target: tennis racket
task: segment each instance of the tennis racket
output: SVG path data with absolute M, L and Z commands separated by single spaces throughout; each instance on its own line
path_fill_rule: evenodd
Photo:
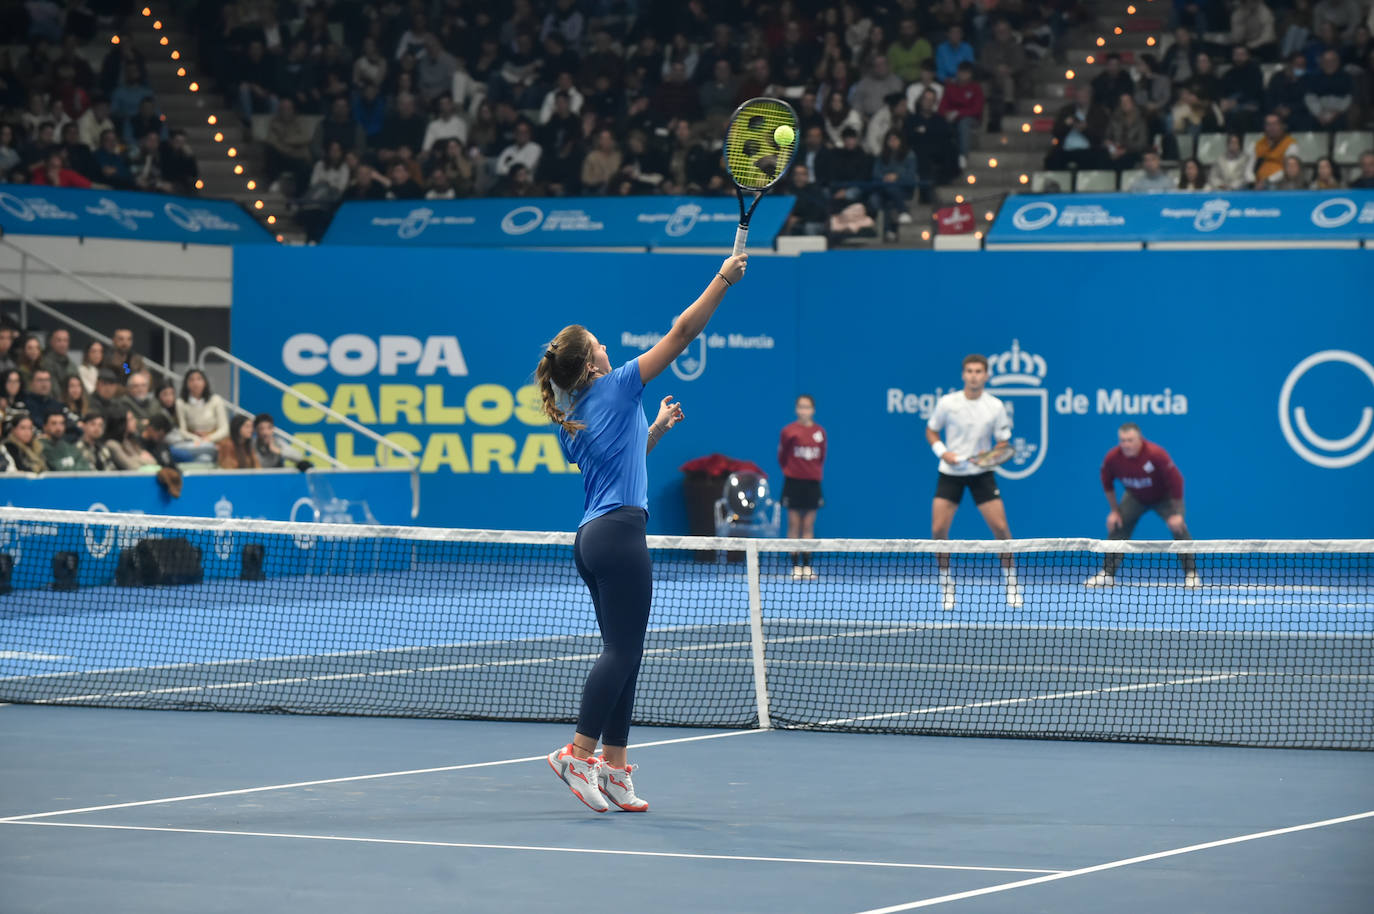
M 998 443 L 991 448 L 968 458 L 968 462 L 982 468 L 994 468 L 1007 462 L 1015 455 L 1015 450 L 1009 442 L 1004 441 Z
M 781 181 L 791 164 L 797 147 L 799 124 L 795 111 L 788 103 L 774 98 L 759 97 L 746 101 L 733 113 L 727 126 L 724 144 L 726 170 L 735 185 L 740 208 L 740 220 L 732 253 L 738 255 L 745 250 L 750 220 L 763 195 Z M 789 127 L 792 132 L 792 142 L 780 144 L 775 135 L 779 127 Z M 746 210 L 746 193 L 753 193 L 753 201 Z

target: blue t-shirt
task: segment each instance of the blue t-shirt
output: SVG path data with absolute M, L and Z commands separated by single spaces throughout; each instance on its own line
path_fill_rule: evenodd
M 647 471 L 646 456 L 648 423 L 642 407 L 643 382 L 636 357 L 593 383 L 578 399 L 571 412 L 571 417 L 587 426 L 573 435 L 560 428 L 558 435 L 565 459 L 578 465 L 584 480 L 585 510 L 578 527 L 621 506 L 639 506 L 647 512 Z

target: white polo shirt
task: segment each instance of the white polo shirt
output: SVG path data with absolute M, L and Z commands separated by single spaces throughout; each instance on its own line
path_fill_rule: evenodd
M 962 461 L 952 464 L 943 459 L 939 460 L 938 472 L 959 476 L 977 475 L 989 471 L 967 462 L 968 458 L 991 448 L 993 443 L 1010 440 L 1012 427 L 1011 419 L 1002 400 L 985 391 L 974 399 L 968 399 L 961 390 L 942 395 L 928 421 L 928 428 L 943 433 L 943 439 L 948 449 Z

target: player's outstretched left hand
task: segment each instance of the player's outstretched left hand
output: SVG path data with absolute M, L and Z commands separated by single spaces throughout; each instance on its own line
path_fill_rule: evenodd
M 684 419 L 685 415 L 679 403 L 672 401 L 672 394 L 663 398 L 654 424 L 668 430 Z

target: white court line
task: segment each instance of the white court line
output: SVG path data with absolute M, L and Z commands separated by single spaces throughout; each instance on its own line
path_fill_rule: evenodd
M 863 911 L 858 914 L 891 914 L 1010 890 L 1094 873 L 1227 845 L 1235 844 L 1374 817 L 1374 810 L 1356 814 L 1203 843 L 1110 862 L 1049 875 L 962 892 L 924 899 L 918 901 Z
M 1127 685 L 1104 688 L 1052 693 L 1043 695 L 1003 699 L 996 699 L 970 703 L 941 706 L 821 721 L 816 726 L 834 726 L 859 722 L 917 716 L 968 709 L 1005 706 L 1088 696 L 1225 680 L 1250 675 L 1245 673 L 1227 673 L 1222 674 L 1156 682 Z
M 36 813 L 0 818 L 0 824 L 21 822 L 27 820 L 74 814 L 179 802 L 332 784 L 518 764 L 544 760 L 546 756 L 540 755 L 494 761 L 360 775 L 220 791 L 198 794 Z M 637 749 L 768 732 L 760 729 L 748 729 L 654 741 L 632 745 L 628 748 Z
M 10 822 L 10 824 L 56 827 L 275 838 L 395 845 L 473 849 L 525 851 L 705 860 L 918 869 L 1053 874 L 1064 872 L 1059 870 L 982 866 L 907 863 L 846 860 L 643 851 L 633 850 L 491 844 L 345 836 L 137 826 L 104 824 L 44 822 Z
M 485 661 L 333 674 L 240 681 L 200 685 L 86 694 L 34 700 L 34 704 L 49 705 L 157 695 L 229 690 L 267 686 L 413 675 L 426 673 L 453 672 L 541 665 L 569 662 L 584 662 L 597 659 L 600 655 L 599 651 L 557 656 Z M 645 649 L 643 653 L 646 660 L 665 655 L 678 655 L 693 652 L 706 652 L 730 648 L 749 650 L 751 641 L 732 640 Z M 847 637 L 870 637 L 909 632 L 909 627 L 832 634 L 799 636 L 769 639 L 768 644 L 801 643 Z M 276 658 L 262 660 L 250 659 L 239 661 L 246 665 L 261 662 L 273 662 Z M 702 663 L 717 663 L 726 658 L 705 658 Z M 61 674 L 40 674 L 68 676 L 96 674 L 65 673 Z M 753 663 L 751 658 L 740 658 L 741 662 Z M 137 671 L 141 668 L 133 667 L 126 670 Z M 236 662 L 220 660 L 220 664 Z

